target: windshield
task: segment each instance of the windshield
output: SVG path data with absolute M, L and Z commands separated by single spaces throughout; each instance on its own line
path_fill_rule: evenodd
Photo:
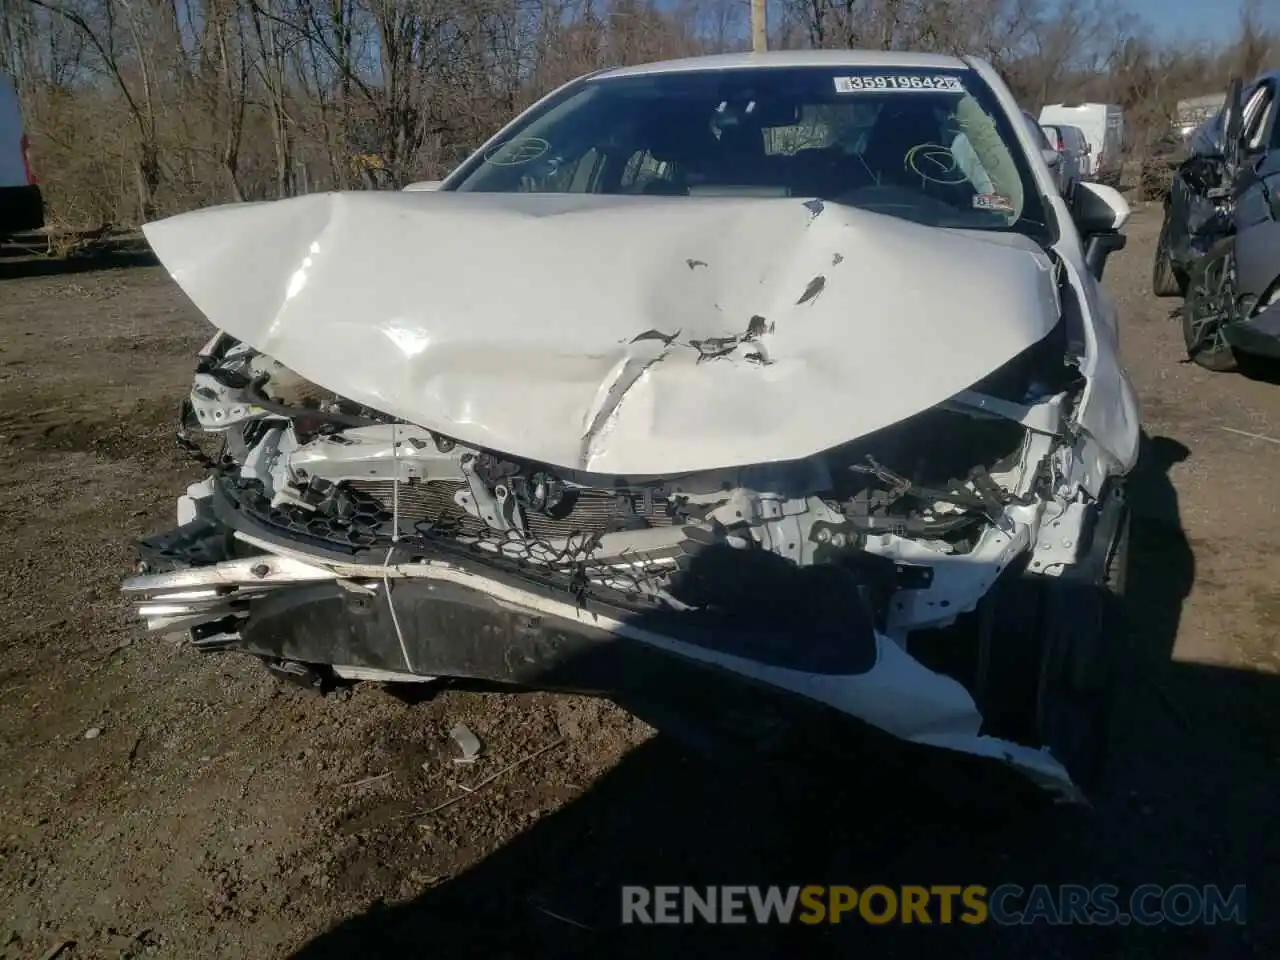
M 1046 211 L 1008 119 L 989 88 L 973 70 L 811 68 L 807 67 L 678 72 L 580 80 L 526 115 L 500 142 L 467 160 L 444 189 L 485 192 L 592 193 L 679 196 L 722 195 L 817 197 L 938 226 L 1017 231 L 1040 237 L 1048 233 Z

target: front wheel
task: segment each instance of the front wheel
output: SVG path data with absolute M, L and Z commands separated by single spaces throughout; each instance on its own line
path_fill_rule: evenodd
M 984 732 L 1030 745 L 1045 745 L 1085 790 L 1100 782 L 1111 733 L 1111 712 L 1119 663 L 1125 656 L 1128 632 L 1124 608 L 1125 579 L 1129 558 L 1129 520 L 1122 487 L 1109 493 L 1115 522 L 1094 530 L 1098 548 L 1079 567 L 1060 576 L 1028 576 L 1024 571 L 1008 570 L 980 605 L 980 664 L 979 697 L 985 720 Z
M 1162 227 L 1156 245 L 1152 284 L 1154 294 L 1158 297 L 1185 297 L 1187 288 L 1187 276 L 1173 265 L 1168 245 L 1168 226 L 1167 221 Z
M 1037 692 L 1037 719 L 1042 738 L 1083 787 L 1096 787 L 1104 772 L 1111 738 L 1111 723 L 1119 666 L 1128 653 L 1128 628 L 1124 601 L 1130 545 L 1129 515 L 1126 507 L 1099 578 L 1089 583 L 1060 578 L 1050 584 L 1044 597 L 1043 626 L 1045 641 Z
M 1182 313 L 1184 342 L 1188 357 L 1203 368 L 1216 372 L 1234 371 L 1238 364 L 1234 351 L 1225 338 L 1225 329 L 1235 318 L 1235 281 L 1234 238 L 1228 237 L 1216 243 L 1192 269 Z

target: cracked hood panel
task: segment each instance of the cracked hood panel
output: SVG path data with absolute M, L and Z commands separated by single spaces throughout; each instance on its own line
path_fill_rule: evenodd
M 1059 318 L 1051 261 L 1028 240 L 948 231 L 817 200 L 355 192 L 211 208 L 148 224 L 146 238 L 176 281 L 212 323 L 317 383 L 352 400 L 477 446 L 596 474 L 656 475 L 800 458 L 872 432 L 946 400 L 1048 334 Z

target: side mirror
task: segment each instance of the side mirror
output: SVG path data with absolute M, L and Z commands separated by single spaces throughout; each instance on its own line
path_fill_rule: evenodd
M 1133 210 L 1121 193 L 1114 188 L 1097 182 L 1085 181 L 1080 184 L 1073 203 L 1072 217 L 1082 236 L 1119 231 L 1127 222 Z
M 1048 148 L 1041 148 L 1041 154 L 1045 162 L 1051 169 L 1057 166 L 1061 161 L 1061 155 L 1055 150 Z
M 1072 202 L 1072 216 L 1083 241 L 1086 266 L 1097 279 L 1101 280 L 1109 255 L 1126 247 L 1126 238 L 1120 231 L 1131 216 L 1131 207 L 1119 191 L 1112 187 L 1092 181 L 1084 181 L 1076 185 Z

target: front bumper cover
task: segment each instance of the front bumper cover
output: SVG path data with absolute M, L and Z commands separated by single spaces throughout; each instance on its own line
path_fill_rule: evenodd
M 1223 336 L 1231 346 L 1245 353 L 1273 359 L 1280 359 L 1280 302 L 1268 307 L 1256 316 L 1240 322 L 1229 324 L 1223 327 Z
M 746 685 L 834 709 L 908 742 L 964 752 L 1008 764 L 1063 800 L 1084 800 L 1065 768 L 1048 751 L 981 734 L 983 719 L 968 691 L 959 682 L 927 668 L 850 607 L 840 629 L 831 629 L 830 610 L 820 619 L 800 619 L 787 631 L 762 618 L 752 626 L 750 614 L 733 623 L 713 622 L 669 611 L 628 609 L 592 598 L 586 604 L 562 587 L 463 556 L 404 559 L 320 555 L 287 543 L 235 513 L 236 529 L 210 517 L 210 502 L 200 501 L 203 513 L 152 559 L 168 559 L 168 571 L 134 577 L 123 586 L 153 630 L 189 630 L 193 645 L 206 649 L 235 649 L 265 657 L 399 676 L 468 678 L 535 688 L 599 694 L 620 702 L 661 701 L 678 691 L 718 691 Z M 180 560 L 198 542 L 196 566 L 183 566 Z

